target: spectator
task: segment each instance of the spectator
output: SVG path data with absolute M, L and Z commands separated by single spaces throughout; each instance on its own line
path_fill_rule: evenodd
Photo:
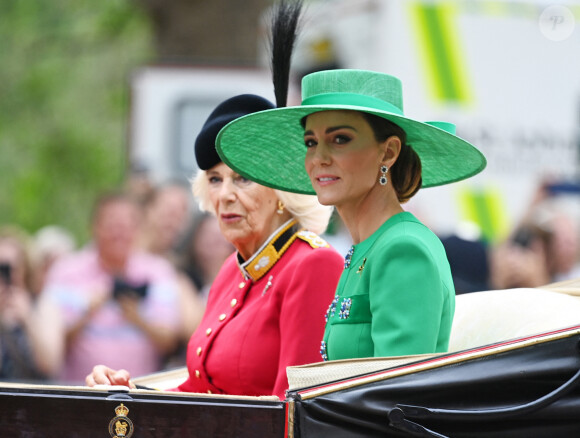
M 184 234 L 190 221 L 190 200 L 192 196 L 186 188 L 178 183 L 169 183 L 151 191 L 144 204 L 144 222 L 139 243 L 142 249 L 148 252 L 167 259 L 176 270 L 179 287 L 180 310 L 181 314 L 180 320 L 182 324 L 180 328 L 179 346 L 176 357 L 169 358 L 170 363 L 177 365 L 182 365 L 186 362 L 183 356 L 187 342 L 201 320 L 205 305 L 196 287 L 179 263 L 178 245 Z
M 522 287 L 538 287 L 553 282 L 569 279 L 578 276 L 577 266 L 580 241 L 577 225 L 570 216 L 556 206 L 548 199 L 534 205 L 522 222 L 513 232 L 507 240 L 493 249 L 491 257 L 491 281 L 493 288 L 500 289 Z
M 40 319 L 51 323 L 49 327 L 58 326 L 58 321 L 39 318 L 42 309 L 36 306 L 36 295 L 32 292 L 33 282 L 33 273 L 28 235 L 18 228 L 4 226 L 0 231 L 0 379 L 17 380 L 36 380 L 48 378 L 55 373 L 58 361 L 57 353 L 58 349 L 58 340 L 54 339 L 44 325 L 40 324 Z M 49 311 L 46 317 L 50 318 Z
M 35 264 L 36 266 L 35 291 L 40 292 L 43 288 L 46 275 L 51 266 L 60 258 L 74 251 L 76 247 L 76 242 L 74 237 L 68 230 L 56 225 L 50 225 L 44 227 L 37 231 L 34 237 Z
M 131 195 L 139 204 L 143 205 L 150 196 L 154 190 L 154 183 L 152 182 L 149 170 L 143 163 L 133 163 L 130 168 L 125 183 L 125 191 Z
M 170 183 L 153 190 L 144 203 L 144 221 L 140 238 L 140 246 L 150 252 L 164 257 L 175 264 L 177 256 L 175 252 L 178 242 L 182 238 L 190 220 L 190 201 L 191 195 L 185 187 L 177 183 Z
M 107 362 L 130 370 L 137 375 L 146 374 L 159 370 L 164 356 L 176 347 L 180 318 L 178 286 L 175 271 L 167 261 L 157 256 L 138 251 L 135 246 L 139 231 L 139 206 L 125 194 L 108 194 L 97 200 L 93 216 L 93 244 L 58 261 L 49 272 L 42 298 L 56 303 L 63 317 L 66 328 L 63 334 L 66 340 L 64 363 L 60 377 L 65 382 L 81 382 L 96 362 Z
M 478 226 L 469 222 L 464 222 L 459 225 L 454 233 L 440 238 L 444 247 L 449 261 L 456 293 L 457 295 L 467 293 L 487 290 L 490 289 L 489 280 L 490 275 L 489 260 L 489 245 L 481 238 L 481 233 Z
M 571 216 L 561 211 L 557 212 L 550 218 L 550 230 L 551 238 L 548 243 L 547 250 L 547 262 L 548 270 L 551 276 L 551 281 L 561 281 L 579 277 L 580 275 L 580 267 L 578 263 L 580 254 L 580 234 L 577 222 L 574 221 Z
M 210 288 L 213 281 L 227 257 L 234 252 L 234 248 L 232 244 L 226 240 L 220 230 L 217 218 L 213 215 L 206 213 L 201 213 L 194 222 L 191 227 L 182 244 L 182 251 L 183 255 L 181 264 L 183 268 L 195 285 L 204 300 L 206 299 Z

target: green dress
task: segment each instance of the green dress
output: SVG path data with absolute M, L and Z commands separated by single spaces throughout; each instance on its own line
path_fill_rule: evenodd
M 324 360 L 372 357 L 382 357 L 447 351 L 455 306 L 455 293 L 450 269 L 444 248 L 438 237 L 410 213 L 404 212 L 391 217 L 370 237 L 351 248 L 345 260 L 345 267 L 337 287 L 337 293 L 327 312 L 327 322 L 320 352 Z

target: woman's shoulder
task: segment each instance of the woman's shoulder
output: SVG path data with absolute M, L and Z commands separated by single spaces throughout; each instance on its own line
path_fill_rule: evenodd
M 395 224 L 383 233 L 377 240 L 376 244 L 373 245 L 375 250 L 379 249 L 383 251 L 391 249 L 395 249 L 399 252 L 402 248 L 409 247 L 418 247 L 427 248 L 431 251 L 439 251 L 444 248 L 438 236 L 429 228 L 410 214 Z
M 391 226 L 384 227 L 382 235 L 382 238 L 393 238 L 391 239 L 408 237 L 410 239 L 432 238 L 434 237 L 438 239 L 434 232 L 412 214 L 407 212 L 404 212 L 399 214 L 387 221 L 386 225 L 390 225 L 390 222 L 393 222 Z
M 337 257 L 342 259 L 342 256 L 323 238 L 319 235 L 313 232 L 305 230 L 303 230 L 297 233 L 297 238 L 296 240 L 303 243 L 297 246 L 304 252 L 311 255 L 311 257 L 324 257 L 333 258 Z
M 317 234 L 312 232 L 303 230 L 298 233 L 292 245 L 281 259 L 282 265 L 292 265 L 313 266 L 327 264 L 331 266 L 342 266 L 343 262 L 343 257 L 324 239 Z
M 323 239 L 315 235 L 304 236 L 296 238 L 290 247 L 273 268 L 273 274 L 278 273 L 283 280 L 283 284 L 292 285 L 292 291 L 289 296 L 297 296 L 308 292 L 308 285 L 316 285 L 321 295 L 321 299 L 327 304 L 327 300 L 333 296 L 339 278 L 344 266 L 344 259 L 337 251 L 328 244 L 322 245 Z M 302 283 L 305 287 L 297 287 Z
M 309 244 L 312 249 L 325 248 L 330 248 L 329 243 L 319 235 L 311 231 L 306 230 L 302 230 L 296 233 L 297 239 L 301 240 Z

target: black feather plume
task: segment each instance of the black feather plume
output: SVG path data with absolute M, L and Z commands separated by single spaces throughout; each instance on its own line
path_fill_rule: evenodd
M 270 38 L 271 64 L 272 76 L 277 107 L 285 107 L 287 103 L 290 76 L 291 60 L 293 51 L 299 30 L 299 24 L 301 17 L 303 0 L 280 0 L 274 7 L 272 17 Z

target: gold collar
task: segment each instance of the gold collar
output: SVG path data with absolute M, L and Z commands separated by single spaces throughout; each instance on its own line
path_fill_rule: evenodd
M 271 236 L 262 246 L 259 250 L 245 262 L 238 253 L 238 265 L 244 277 L 256 281 L 263 277 L 275 264 L 298 236 L 298 233 L 301 229 L 295 219 L 291 219 L 274 232 Z

